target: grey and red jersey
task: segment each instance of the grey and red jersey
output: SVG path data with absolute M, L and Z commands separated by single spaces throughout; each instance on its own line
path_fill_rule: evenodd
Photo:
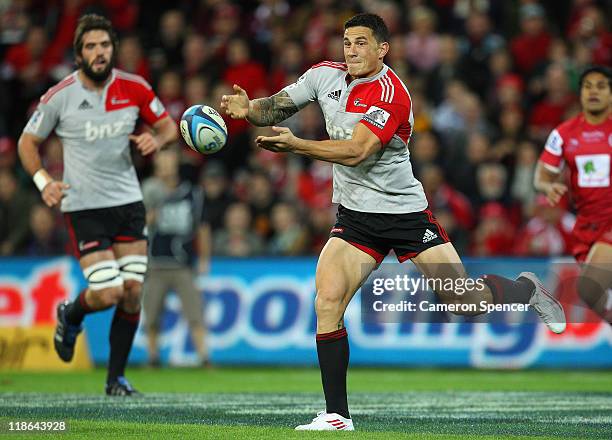
M 143 200 L 139 182 L 131 159 L 129 135 L 133 133 L 139 117 L 150 126 L 166 116 L 167 112 L 146 81 L 141 77 L 114 68 L 112 75 L 101 93 L 85 88 L 75 71 L 46 92 L 41 98 L 37 108 L 24 128 L 25 132 L 44 139 L 54 130 L 63 143 L 64 172 L 63 181 L 70 185 L 61 204 L 61 211 L 66 212 L 119 206 Z
M 294 83 L 284 88 L 296 105 L 301 108 L 316 100 L 322 109 L 328 134 L 332 140 L 351 139 L 353 130 L 357 123 L 364 123 L 381 141 L 383 148 L 355 167 L 333 164 L 333 201 L 355 211 L 383 213 L 408 213 L 426 210 L 428 204 L 421 184 L 413 175 L 408 145 L 413 125 L 413 117 L 411 100 L 408 90 L 392 69 L 385 65 L 380 72 L 372 77 L 356 79 L 347 83 L 348 76 L 346 63 L 326 61 L 313 66 Z

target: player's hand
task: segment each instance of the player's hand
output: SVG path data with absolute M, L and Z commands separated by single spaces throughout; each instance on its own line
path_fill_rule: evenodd
M 223 95 L 221 98 L 220 108 L 225 111 L 225 114 L 229 115 L 233 119 L 245 119 L 248 114 L 250 101 L 246 92 L 246 91 L 234 83 L 233 88 L 235 95 Z
M 146 132 L 139 135 L 129 135 L 129 139 L 134 142 L 137 148 L 144 157 L 155 152 L 159 150 L 162 146 L 155 136 L 148 132 Z
M 258 136 L 255 141 L 258 147 L 275 152 L 291 152 L 295 144 L 296 137 L 288 127 L 279 127 L 273 126 L 272 130 L 279 134 L 276 136 Z
M 548 201 L 551 206 L 557 205 L 568 189 L 565 184 L 557 183 L 551 183 L 546 189 L 545 193 Z
M 60 202 L 66 195 L 64 191 L 70 188 L 69 184 L 59 181 L 52 181 L 46 185 L 41 193 L 41 196 L 46 205 L 51 208 L 60 203 Z

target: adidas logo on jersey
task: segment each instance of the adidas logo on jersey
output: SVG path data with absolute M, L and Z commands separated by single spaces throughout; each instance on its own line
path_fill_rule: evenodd
M 423 243 L 426 243 L 438 237 L 439 236 L 427 228 L 426 230 L 422 240 Z
M 79 110 L 83 110 L 92 109 L 93 107 L 86 99 L 82 101 L 78 108 Z
M 330 98 L 333 99 L 337 101 L 339 101 L 341 93 L 341 90 L 338 90 L 331 92 L 327 95 L 329 99 Z

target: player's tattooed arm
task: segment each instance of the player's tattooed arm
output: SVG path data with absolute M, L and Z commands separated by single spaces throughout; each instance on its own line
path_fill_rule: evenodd
M 259 126 L 269 126 L 274 125 L 288 118 L 294 114 L 299 110 L 286 91 L 281 91 L 271 97 L 255 99 L 251 101 L 247 118 L 252 124 Z

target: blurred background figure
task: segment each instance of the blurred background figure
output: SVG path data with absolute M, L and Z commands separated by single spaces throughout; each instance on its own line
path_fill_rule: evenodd
M 205 340 L 204 313 L 202 295 L 195 283 L 194 265 L 197 267 L 197 274 L 203 275 L 209 272 L 211 244 L 210 227 L 205 214 L 206 208 L 204 199 L 201 189 L 180 178 L 179 171 L 179 155 L 175 148 L 169 148 L 157 153 L 154 160 L 154 175 L 143 183 L 144 202 L 147 209 L 147 223 L 149 230 L 150 253 L 149 270 L 145 281 L 143 307 L 145 312 L 150 364 L 156 366 L 160 365 L 158 336 L 165 295 L 173 290 L 180 298 L 183 313 L 189 325 L 199 364 L 204 365 L 209 364 Z
M 11 170 L 0 169 L 0 256 L 6 256 L 20 253 L 28 238 L 30 219 L 30 212 L 35 202 L 35 199 L 32 194 L 20 188 L 17 179 Z
M 251 228 L 252 215 L 248 205 L 242 202 L 235 202 L 230 205 L 225 213 L 224 227 L 215 234 L 214 239 L 214 254 L 223 256 L 246 257 L 260 255 L 263 251 L 264 247 L 261 239 L 258 234 L 254 233 Z

